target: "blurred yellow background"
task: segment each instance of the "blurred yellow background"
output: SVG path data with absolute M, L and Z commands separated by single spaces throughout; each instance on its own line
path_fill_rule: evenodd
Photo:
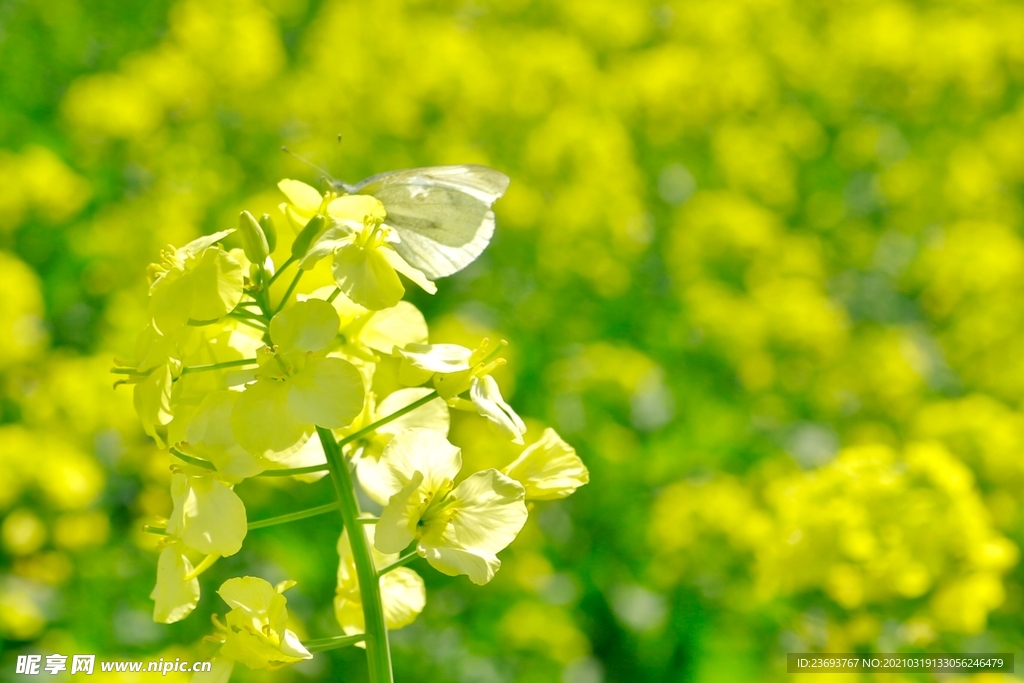
M 110 658 L 204 657 L 209 613 L 224 611 L 207 588 L 242 573 L 300 581 L 288 600 L 300 637 L 333 635 L 334 523 L 282 527 L 251 533 L 242 552 L 209 570 L 198 614 L 168 628 L 151 623 L 155 555 L 141 525 L 170 511 L 168 457 L 141 433 L 127 391 L 110 389 L 113 357 L 128 356 L 145 312 L 145 267 L 164 245 L 233 226 L 239 209 L 275 213 L 281 176 L 315 182 L 320 174 L 278 150 L 283 143 L 349 183 L 376 172 L 420 165 L 484 162 L 512 176 L 492 246 L 472 268 L 441 282 L 437 297 L 416 296 L 440 342 L 493 332 L 511 341 L 510 399 L 537 432 L 551 424 L 579 449 L 593 481 L 570 500 L 541 506 L 487 588 L 427 573 L 428 607 L 418 623 L 394 636 L 397 680 L 471 683 L 783 680 L 786 651 L 1020 652 L 1023 648 L 1024 438 L 1024 4 L 995 0 L 800 2 L 795 0 L 479 2 L 263 0 L 10 0 L 0 4 L 0 633 L 5 679 L 17 654 L 91 652 Z M 363 680 L 362 652 L 334 651 L 281 672 L 236 672 L 239 681 Z M 238 487 L 253 516 L 269 516 L 331 493 L 320 485 L 258 483 Z M 468 422 L 455 424 L 452 439 L 480 464 L 507 458 L 506 446 Z

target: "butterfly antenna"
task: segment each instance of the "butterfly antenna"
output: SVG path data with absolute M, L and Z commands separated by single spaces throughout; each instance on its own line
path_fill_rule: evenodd
M 341 189 L 348 193 L 353 193 L 357 192 L 356 186 L 348 184 L 343 181 L 339 180 L 333 180 L 335 189 Z M 340 132 L 337 136 L 337 141 L 340 146 L 343 140 L 343 136 Z
M 330 173 L 303 157 L 295 153 L 285 146 L 281 146 L 282 151 L 323 174 L 324 178 L 330 182 L 332 186 L 337 186 L 341 184 L 338 180 L 333 177 Z

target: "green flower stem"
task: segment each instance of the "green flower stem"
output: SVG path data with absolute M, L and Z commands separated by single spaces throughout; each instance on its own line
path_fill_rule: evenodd
M 145 377 L 152 373 L 153 370 L 142 372 L 136 370 L 132 368 L 124 367 L 116 367 L 109 370 L 113 374 L 131 375 L 141 377 Z
M 363 605 L 367 654 L 370 683 L 393 683 L 393 677 L 387 630 L 384 618 L 379 580 L 364 529 L 359 523 L 360 511 L 347 461 L 331 430 L 317 426 L 317 430 L 330 468 L 332 480 L 338 496 L 343 523 L 348 533 Z
M 269 280 L 267 284 L 268 287 L 274 283 L 288 266 L 297 261 L 296 257 L 290 256 L 277 270 L 273 276 Z
M 261 323 L 265 325 L 269 322 L 262 314 L 242 308 L 237 308 L 228 314 L 232 316 Z M 253 305 L 258 305 L 255 301 Z
M 195 567 L 192 571 L 185 575 L 184 580 L 189 581 L 199 576 L 220 559 L 221 556 L 217 554 L 209 554 L 197 565 Z
M 308 641 L 303 644 L 310 653 L 315 653 L 348 646 L 364 641 L 366 637 L 365 633 L 348 636 L 339 636 Z
M 269 321 L 274 317 L 274 310 L 270 302 L 269 283 L 263 291 L 259 292 L 260 296 L 257 300 L 259 304 L 264 320 Z
M 275 314 L 283 308 L 294 291 L 304 273 L 303 269 L 300 269 L 289 286 L 275 311 Z
M 331 303 L 341 294 L 341 289 L 337 286 L 334 291 L 331 293 L 327 299 L 328 302 Z
M 414 550 L 401 557 L 397 560 L 381 569 L 377 571 L 378 576 L 382 576 L 396 569 L 406 565 L 415 559 L 420 555 Z
M 208 461 L 197 458 L 186 454 L 177 449 L 172 447 L 170 450 L 171 454 L 187 463 L 206 469 L 213 471 L 217 471 L 214 464 Z
M 242 366 L 258 364 L 258 359 L 253 358 L 251 359 L 241 359 L 205 365 L 191 366 L 182 368 L 182 375 L 187 374 L 217 370 Z
M 257 319 L 242 316 L 238 316 L 233 313 L 228 315 L 238 320 L 243 324 L 248 325 L 262 332 L 267 332 L 268 328 Z
M 166 536 L 169 535 L 165 527 L 154 526 L 150 525 L 144 525 L 143 530 L 147 533 Z
M 429 394 L 383 418 L 345 437 L 338 443 L 339 447 L 343 447 L 373 432 L 382 426 L 424 405 L 437 397 L 437 391 L 431 391 Z
M 277 469 L 267 470 L 256 475 L 258 477 L 283 477 L 327 471 L 330 466 L 326 464 L 295 468 Z
M 340 504 L 336 501 L 331 503 L 270 518 L 248 523 L 248 530 L 263 528 L 321 515 L 338 509 Z

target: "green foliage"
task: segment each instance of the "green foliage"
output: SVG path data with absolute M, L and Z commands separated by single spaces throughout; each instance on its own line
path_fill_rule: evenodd
M 397 680 L 495 681 L 781 680 L 781 654 L 802 649 L 1020 650 L 1024 423 L 1022 182 L 1024 178 L 1024 10 L 1013 2 L 798 1 L 477 3 L 295 1 L 80 3 L 8 2 L 0 10 L 0 501 L 1 510 L 0 629 L 7 650 L 182 655 L 179 643 L 199 643 L 212 600 L 186 622 L 157 629 L 148 624 L 155 553 L 142 525 L 170 512 L 167 465 L 136 423 L 129 394 L 110 391 L 109 359 L 132 357 L 135 333 L 145 319 L 143 264 L 164 246 L 236 226 L 241 209 L 273 215 L 285 249 L 293 232 L 267 182 L 289 176 L 315 184 L 319 174 L 277 150 L 283 143 L 349 181 L 388 169 L 465 162 L 487 163 L 514 178 L 497 210 L 496 238 L 477 263 L 444 282 L 444 298 L 405 288 L 431 322 L 432 340 L 474 346 L 483 335 L 511 340 L 509 364 L 494 373 L 536 437 L 553 424 L 589 464 L 593 484 L 535 514 L 487 588 L 426 574 L 431 608 L 393 639 Z M 242 551 L 207 570 L 211 587 L 261 561 L 267 580 L 295 579 L 287 607 L 301 638 L 332 623 L 332 607 L 301 597 L 331 594 L 338 525 L 260 529 Z M 247 506 L 274 515 L 332 501 L 328 485 L 240 484 Z M 494 434 L 456 416 L 450 432 L 471 470 L 502 466 L 518 453 Z M 258 680 L 318 680 L 365 675 L 360 654 L 340 650 Z

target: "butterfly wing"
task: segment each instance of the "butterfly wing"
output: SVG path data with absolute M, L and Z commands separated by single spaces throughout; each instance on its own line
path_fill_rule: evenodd
M 422 168 L 384 173 L 369 178 L 347 189 L 352 192 L 372 195 L 382 202 L 387 213 L 386 223 L 397 231 L 402 240 L 395 248 L 405 260 L 432 280 L 458 272 L 478 257 L 489 243 L 494 231 L 494 215 L 490 207 L 507 189 L 510 179 L 502 173 L 481 165 L 458 165 Z

